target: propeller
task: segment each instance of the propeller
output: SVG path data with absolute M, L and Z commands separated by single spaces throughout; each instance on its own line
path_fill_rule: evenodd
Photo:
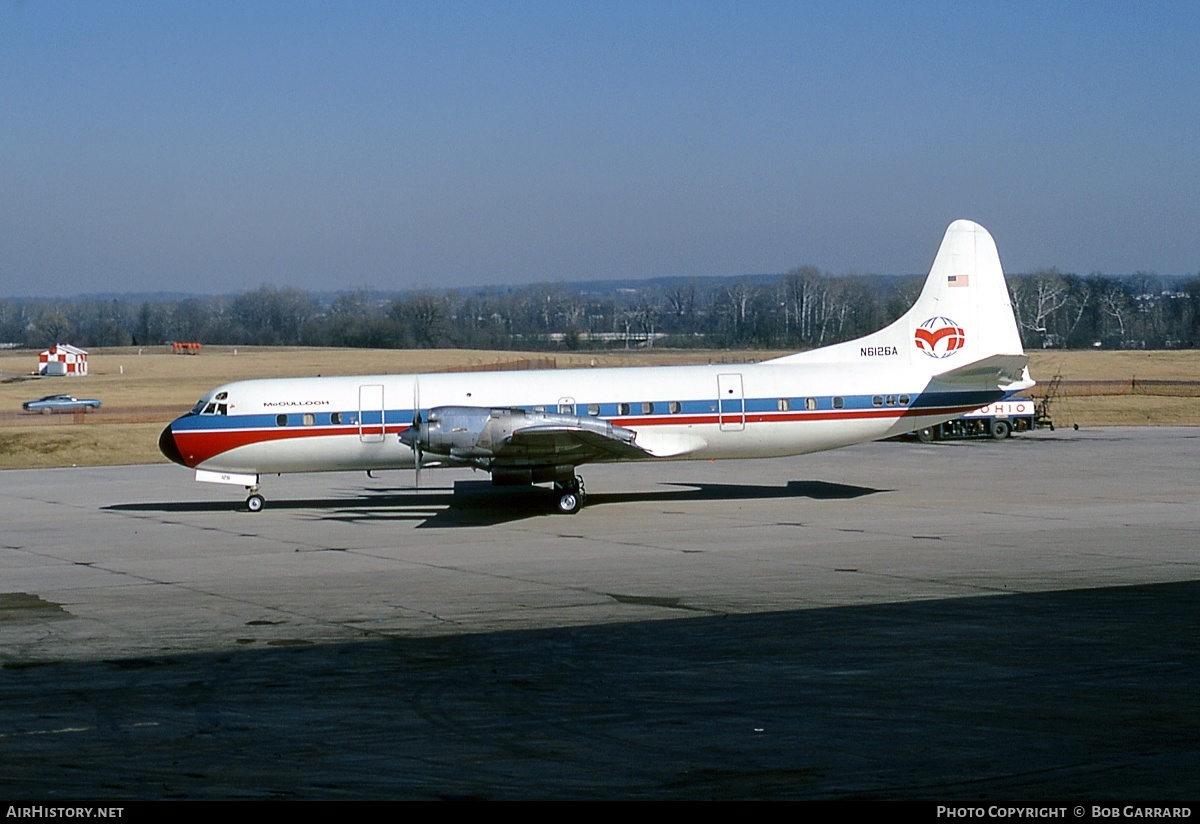
M 414 377 L 413 398 L 413 420 L 411 426 L 414 435 L 411 445 L 414 452 L 414 469 L 415 488 L 418 493 L 420 489 L 420 478 L 423 459 L 421 444 L 421 420 L 419 400 L 419 380 Z
M 421 419 L 419 410 L 415 410 L 411 430 L 413 434 L 410 444 L 414 452 L 415 462 L 415 487 L 419 493 L 423 454 L 421 446 Z

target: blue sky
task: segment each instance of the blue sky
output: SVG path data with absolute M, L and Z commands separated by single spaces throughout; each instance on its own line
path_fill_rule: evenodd
M 780 272 L 808 263 L 833 272 L 924 272 L 949 221 L 968 216 L 992 230 L 1007 271 L 1200 272 L 1200 3 L 443 2 L 57 2 L 0 0 L 0 295 L 65 295 L 102 291 L 238 291 L 272 283 L 310 289 L 432 287 L 583 279 Z

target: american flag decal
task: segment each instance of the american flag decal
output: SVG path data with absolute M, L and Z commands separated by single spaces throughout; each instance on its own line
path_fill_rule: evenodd
M 962 287 L 969 286 L 969 274 L 959 274 L 957 275 L 949 275 L 947 279 L 948 286 L 953 287 Z

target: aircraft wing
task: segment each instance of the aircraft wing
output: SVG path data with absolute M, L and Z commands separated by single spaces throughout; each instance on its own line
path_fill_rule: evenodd
M 419 421 L 400 435 L 401 440 L 429 455 L 439 455 L 488 467 L 513 467 L 573 465 L 598 461 L 629 460 L 656 457 L 658 452 L 636 442 L 638 432 L 602 419 L 557 412 L 523 410 L 518 408 L 438 407 L 430 410 L 426 421 Z
M 503 464 L 513 460 L 523 463 L 542 461 L 557 463 L 579 463 L 608 460 L 628 460 L 652 457 L 651 453 L 635 444 L 636 432 L 617 426 L 604 427 L 609 431 L 578 425 L 574 422 L 560 423 L 537 423 L 514 429 L 512 434 L 492 448 L 495 462 Z

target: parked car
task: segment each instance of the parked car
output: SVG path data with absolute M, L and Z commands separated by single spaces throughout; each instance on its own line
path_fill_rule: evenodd
M 86 411 L 90 409 L 98 409 L 101 405 L 101 401 L 94 399 L 80 399 L 64 394 L 44 396 L 38 400 L 23 403 L 24 411 L 49 413 L 54 412 L 63 412 Z

